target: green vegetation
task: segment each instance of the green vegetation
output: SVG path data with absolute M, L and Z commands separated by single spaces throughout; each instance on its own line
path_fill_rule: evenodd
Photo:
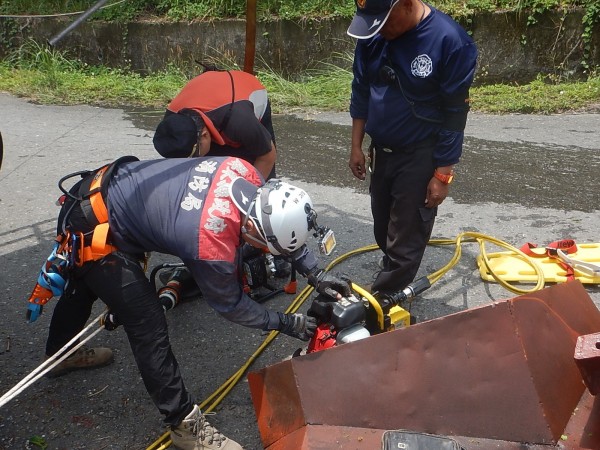
M 143 77 L 136 73 L 119 69 L 113 69 L 102 66 L 90 66 L 77 60 L 69 59 L 65 53 L 40 45 L 31 41 L 0 63 L 0 89 L 20 96 L 24 96 L 42 103 L 78 104 L 82 103 L 106 106 L 134 105 L 143 106 L 163 106 L 181 87 L 186 80 L 184 75 L 176 69 L 160 72 L 148 77 Z
M 145 77 L 127 70 L 86 65 L 62 53 L 34 43 L 28 43 L 0 62 L 0 89 L 41 102 L 69 104 L 84 103 L 108 106 L 131 105 L 162 108 L 179 90 L 187 80 L 186 74 L 176 66 Z M 494 113 L 539 113 L 544 114 L 575 110 L 600 104 L 600 74 L 586 63 L 591 47 L 593 26 L 600 21 L 600 2 L 596 0 L 439 0 L 431 0 L 432 4 L 457 18 L 462 17 L 468 22 L 470 16 L 479 12 L 503 10 L 525 12 L 530 24 L 535 24 L 537 15 L 548 10 L 567 10 L 576 6 L 584 9 L 582 44 L 584 48 L 584 59 L 581 63 L 588 76 L 587 81 L 573 81 L 543 76 L 526 85 L 507 85 L 479 86 L 472 89 L 471 102 L 473 110 Z M 268 89 L 275 111 L 289 111 L 294 109 L 347 110 L 352 75 L 349 70 L 332 65 L 320 70 L 307 73 L 292 82 L 268 69 L 262 69 L 257 75 Z M 159 20 L 209 20 L 244 17 L 246 10 L 246 0 L 110 0 L 91 19 L 116 20 L 146 19 Z M 257 0 L 257 20 L 290 19 L 316 19 L 328 17 L 351 17 L 354 12 L 354 1 L 348 0 Z M 82 12 L 95 4 L 97 0 L 3 0 L 0 4 L 0 15 L 47 15 Z M 9 38 L 0 36 L 0 44 Z M 225 64 L 230 68 L 235 68 L 230 62 Z
M 95 17 L 104 20 L 129 20 L 135 18 L 160 18 L 164 20 L 207 20 L 223 18 L 237 18 L 244 17 L 246 13 L 246 0 L 230 0 L 225 2 L 220 0 L 128 0 L 124 2 L 117 0 L 107 2 Z M 292 0 L 258 0 L 257 5 L 257 19 L 262 20 L 270 20 L 276 18 L 298 19 L 302 18 L 349 17 L 354 13 L 354 1 L 340 0 L 306 0 L 298 3 Z M 4 0 L 0 5 L 0 14 L 52 14 L 84 11 L 94 4 L 98 0 L 46 0 L 42 2 L 35 0 Z
M 187 81 L 186 75 L 176 67 L 144 77 L 129 71 L 92 66 L 67 58 L 64 53 L 31 42 L 0 63 L 0 90 L 48 104 L 89 104 L 105 106 L 120 106 L 129 105 L 162 109 Z M 550 83 L 541 77 L 526 85 L 497 85 L 476 87 L 471 90 L 471 104 L 474 111 L 493 113 L 534 113 L 545 114 L 576 110 L 600 103 L 600 76 L 592 76 L 585 82 Z M 289 112 L 295 110 L 314 110 L 347 111 L 350 93 L 351 71 L 332 65 L 318 71 L 307 73 L 298 81 L 290 81 L 270 70 L 264 70 L 256 73 L 269 92 L 275 112 Z M 223 62 L 230 68 L 236 67 Z
M 507 113 L 518 113 L 547 114 L 590 109 L 600 109 L 600 76 L 590 77 L 586 82 L 574 82 L 552 83 L 540 76 L 538 79 L 526 85 L 512 85 L 502 84 L 476 87 L 471 90 L 471 100 L 472 110 L 498 114 Z
M 168 20 L 207 20 L 219 18 L 233 18 L 246 16 L 246 0 L 130 0 L 124 1 L 112 0 L 107 2 L 96 17 L 105 20 L 128 20 L 134 18 L 159 17 Z M 597 19 L 599 6 L 596 0 L 431 0 L 431 4 L 456 17 L 468 16 L 477 12 L 494 11 L 526 11 L 534 18 L 534 14 L 551 9 L 564 9 L 580 7 L 590 11 Z M 351 17 L 356 9 L 352 0 L 257 0 L 257 19 L 268 20 L 275 18 L 302 19 L 333 17 Z M 56 14 L 83 11 L 95 4 L 97 0 L 46 0 L 42 2 L 38 0 L 3 0 L 0 6 L 0 14 Z

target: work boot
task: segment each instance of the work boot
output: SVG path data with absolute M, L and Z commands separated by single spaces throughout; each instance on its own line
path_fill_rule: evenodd
M 224 436 L 214 427 L 210 425 L 196 404 L 190 414 L 176 427 L 172 427 L 170 433 L 173 445 L 178 449 L 183 450 L 243 450 L 243 448 L 236 442 Z
M 45 376 L 49 378 L 53 378 L 61 376 L 71 371 L 81 369 L 88 369 L 100 367 L 108 365 L 112 363 L 114 359 L 113 353 L 111 349 L 102 347 L 92 348 L 87 348 L 86 346 L 82 346 L 74 353 L 51 370 Z M 47 360 L 50 356 L 45 356 Z

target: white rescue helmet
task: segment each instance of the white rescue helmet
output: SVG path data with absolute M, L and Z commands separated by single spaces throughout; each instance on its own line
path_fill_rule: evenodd
M 288 254 L 300 248 L 307 240 L 311 229 L 315 228 L 315 222 L 316 214 L 312 208 L 312 202 L 307 192 L 300 188 L 277 179 L 271 179 L 260 188 L 241 177 L 234 180 L 230 186 L 230 196 L 234 203 L 243 214 L 242 223 L 242 232 L 246 234 L 245 224 L 247 220 L 251 220 L 257 229 L 261 239 L 273 255 Z
M 307 240 L 312 227 L 313 205 L 308 193 L 300 188 L 273 178 L 259 189 L 255 202 L 255 208 L 250 214 L 250 218 L 258 227 L 261 236 L 266 242 L 269 250 L 273 255 L 288 254 L 300 248 Z

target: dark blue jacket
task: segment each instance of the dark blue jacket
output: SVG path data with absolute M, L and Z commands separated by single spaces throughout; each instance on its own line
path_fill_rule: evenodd
M 114 244 L 121 251 L 137 254 L 148 252 L 158 252 L 179 257 L 191 271 L 206 301 L 219 313 L 233 322 L 253 328 L 274 329 L 279 325 L 278 315 L 248 297 L 243 291 L 241 280 L 241 214 L 229 197 L 229 185 L 236 177 L 242 177 L 258 186 L 263 184 L 262 178 L 253 166 L 241 159 L 230 157 L 202 157 L 181 159 L 164 159 L 120 164 L 108 186 L 107 204 L 111 234 Z M 292 255 L 292 261 L 299 273 L 306 274 L 317 266 L 317 259 L 304 245 Z
M 391 41 L 386 41 L 379 34 L 372 38 L 358 41 L 355 53 L 350 113 L 353 118 L 366 119 L 366 132 L 375 144 L 387 147 L 402 147 L 434 135 L 439 137 L 434 152 L 434 163 L 436 167 L 458 163 L 462 151 L 464 122 L 468 108 L 468 93 L 474 77 L 477 57 L 477 49 L 472 39 L 457 23 L 444 13 L 431 7 L 431 13 L 413 29 Z M 383 75 L 381 70 L 385 66 L 392 68 L 401 85 Z

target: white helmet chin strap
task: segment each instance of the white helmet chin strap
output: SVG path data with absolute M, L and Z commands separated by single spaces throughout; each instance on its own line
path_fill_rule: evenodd
M 244 213 L 241 231 L 245 236 L 249 240 L 263 247 L 267 246 L 267 242 L 263 239 L 259 239 L 249 234 L 249 233 L 246 227 L 248 220 L 252 220 L 252 222 L 261 236 L 260 228 L 254 220 L 250 216 L 250 212 L 254 206 L 256 202 L 256 198 L 258 194 L 258 190 L 257 192 L 249 203 L 249 205 L 247 209 Z
M 246 215 L 244 218 L 244 224 L 241 229 L 242 233 L 244 234 L 246 238 L 254 243 L 259 245 L 262 247 L 267 247 L 267 242 L 263 239 L 259 228 L 254 219 Z M 260 238 L 256 238 L 249 233 L 245 225 L 249 219 L 253 224 L 255 229 L 257 229 Z
M 269 218 L 272 213 L 272 206 L 268 204 L 268 199 L 271 189 L 268 184 L 274 184 L 268 182 L 260 189 L 261 203 L 261 221 L 265 238 L 281 255 L 289 255 L 289 251 L 283 249 L 280 245 L 276 237 L 273 232 Z M 277 189 L 279 182 L 276 183 L 274 188 Z
M 262 247 L 266 247 L 267 245 L 266 241 L 262 240 L 263 239 L 258 239 L 253 236 L 246 231 L 243 230 L 242 233 L 243 232 L 246 238 L 247 239 L 261 246 Z

